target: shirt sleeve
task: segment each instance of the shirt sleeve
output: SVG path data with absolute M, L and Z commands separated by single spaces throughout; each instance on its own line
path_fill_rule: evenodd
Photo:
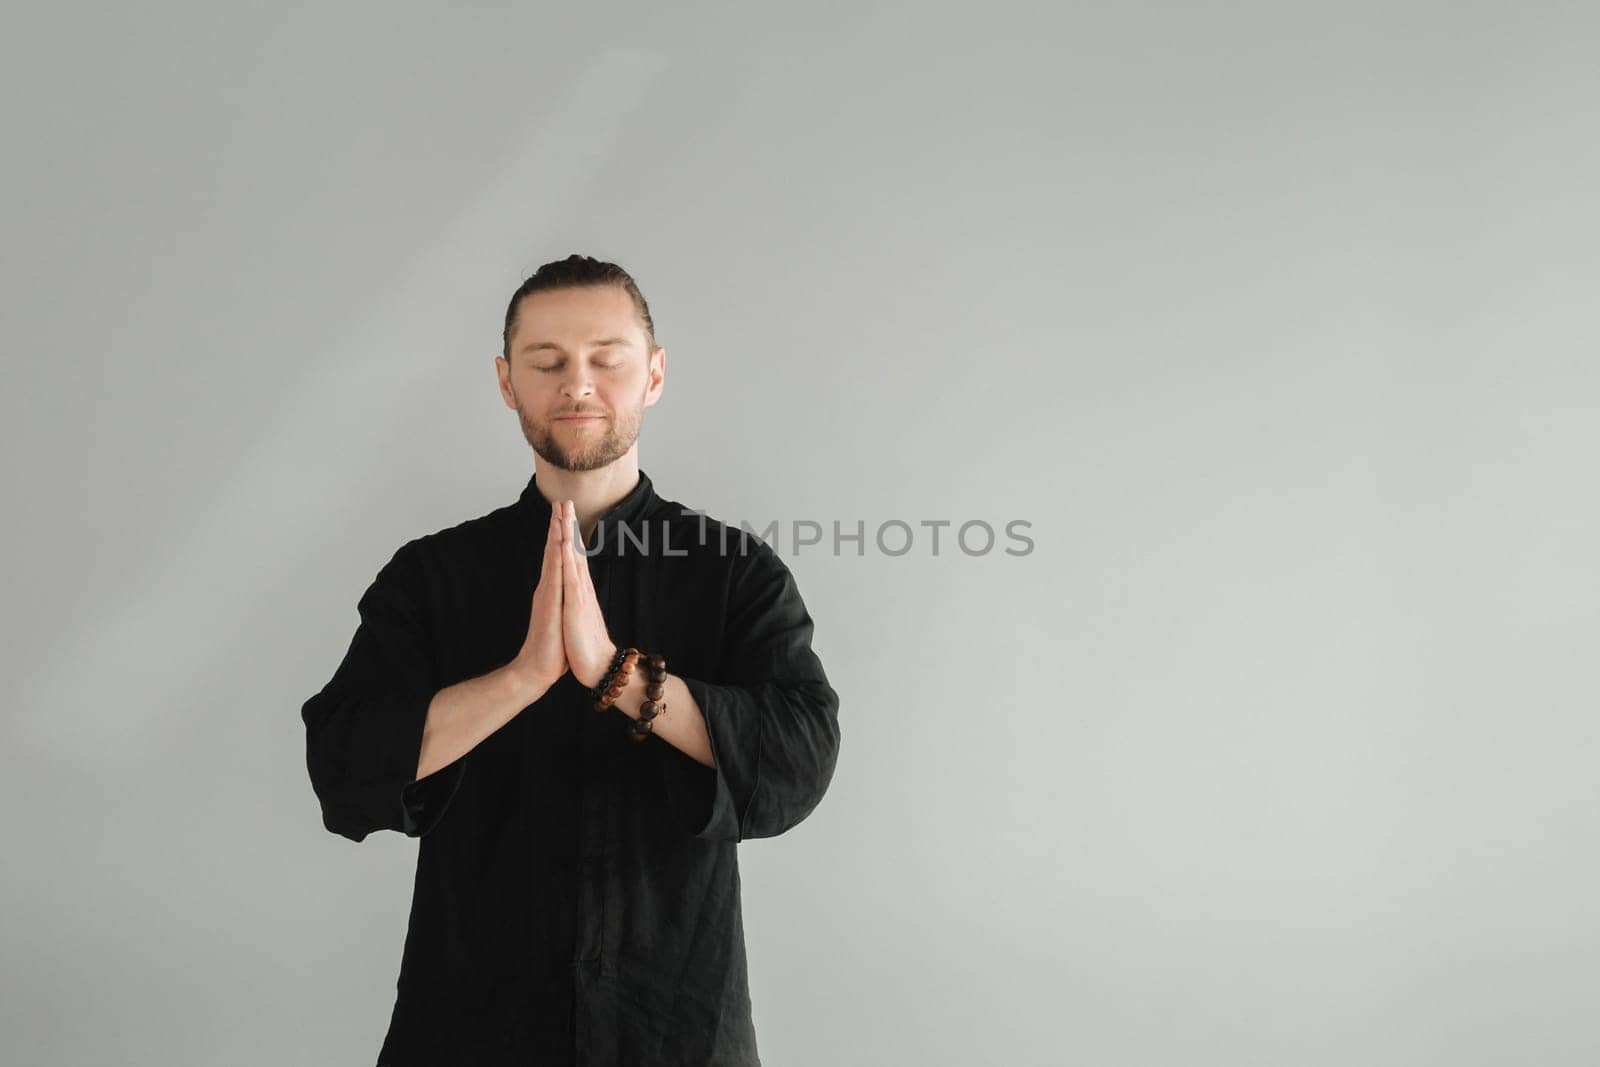
M 328 830 L 359 842 L 374 830 L 395 830 L 413 838 L 426 834 L 440 819 L 460 784 L 466 761 L 461 758 L 420 780 L 416 778 L 423 728 L 433 695 L 441 688 L 434 642 L 422 594 L 413 541 L 396 552 L 358 601 L 359 623 L 346 654 L 329 682 L 302 705 L 309 776 Z
M 668 797 L 680 825 L 693 837 L 736 841 L 777 836 L 798 824 L 818 805 L 831 781 L 840 744 L 839 699 L 811 645 L 814 626 L 791 573 L 772 547 L 754 538 L 745 563 L 732 580 L 722 656 L 714 679 L 681 677 L 704 715 L 716 767 L 707 767 L 668 743 L 654 738 Z

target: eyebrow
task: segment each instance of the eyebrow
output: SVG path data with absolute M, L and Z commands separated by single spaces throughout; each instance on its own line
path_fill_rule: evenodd
M 533 341 L 525 345 L 519 350 L 523 353 L 542 350 L 552 350 L 563 354 L 567 352 L 557 343 L 550 341 Z M 620 345 L 626 346 L 630 343 L 626 338 L 618 337 L 612 337 L 592 341 L 588 344 L 591 349 Z

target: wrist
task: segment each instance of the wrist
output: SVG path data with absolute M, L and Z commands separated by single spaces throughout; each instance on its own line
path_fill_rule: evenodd
M 576 679 L 586 688 L 592 690 L 603 680 L 611 665 L 615 660 L 620 649 L 614 643 L 610 643 L 606 646 L 603 656 L 597 657 L 597 664 L 587 667 L 583 676 L 578 676 L 574 671 Z
M 612 705 L 632 719 L 638 719 L 640 706 L 646 698 L 649 684 L 647 670 L 640 664 L 631 674 L 628 680 Z
M 524 705 L 533 703 L 543 696 L 559 680 L 559 676 L 551 677 L 548 670 L 540 670 L 519 656 L 502 668 L 505 681 Z

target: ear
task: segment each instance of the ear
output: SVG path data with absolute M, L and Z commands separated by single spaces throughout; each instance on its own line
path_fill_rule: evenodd
M 664 388 L 665 365 L 666 355 L 664 347 L 657 347 L 651 354 L 648 364 L 648 377 L 649 383 L 644 402 L 645 406 L 650 406 L 656 403 Z
M 509 378 L 509 363 L 501 356 L 496 356 L 494 360 L 497 379 L 503 402 L 509 409 L 516 410 L 515 398 L 511 390 Z

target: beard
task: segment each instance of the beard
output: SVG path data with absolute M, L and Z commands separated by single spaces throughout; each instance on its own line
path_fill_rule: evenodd
M 576 472 L 596 470 L 609 465 L 625 454 L 637 440 L 642 421 L 643 399 L 642 393 L 639 404 L 631 410 L 625 410 L 603 417 L 600 425 L 581 429 L 561 426 L 553 420 L 538 421 L 518 402 L 517 411 L 524 436 L 538 457 L 555 468 Z

